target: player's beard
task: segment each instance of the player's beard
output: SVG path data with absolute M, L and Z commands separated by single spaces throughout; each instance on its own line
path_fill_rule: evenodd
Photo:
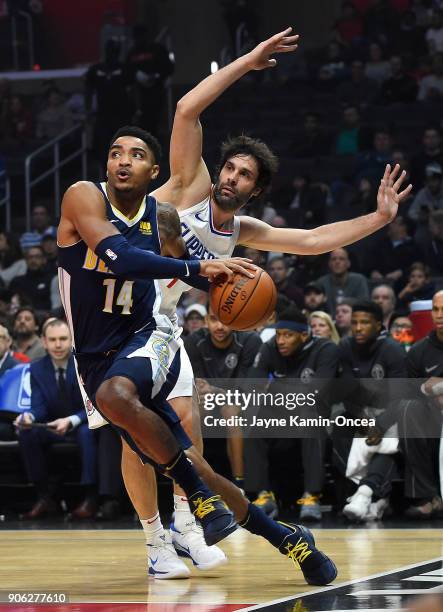
M 219 181 L 214 185 L 213 192 L 213 197 L 218 206 L 225 212 L 234 212 L 238 210 L 246 204 L 250 197 L 250 194 L 241 196 L 237 193 L 233 193 L 229 195 L 224 195 L 222 192 L 222 187 Z

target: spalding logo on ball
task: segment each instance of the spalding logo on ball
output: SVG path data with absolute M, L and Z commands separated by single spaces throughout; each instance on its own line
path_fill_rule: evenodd
M 254 329 L 266 323 L 275 308 L 277 293 L 274 283 L 269 275 L 262 268 L 257 268 L 254 279 L 237 273 L 233 275 L 232 280 L 228 281 L 226 275 L 219 275 L 211 285 L 210 296 L 211 309 L 221 322 L 234 330 L 243 331 Z

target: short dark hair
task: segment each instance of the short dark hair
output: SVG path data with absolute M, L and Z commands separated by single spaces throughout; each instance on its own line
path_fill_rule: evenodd
M 129 136 L 138 138 L 144 142 L 153 155 L 155 164 L 159 164 L 162 154 L 161 146 L 157 139 L 150 133 L 137 126 L 126 125 L 117 130 L 110 141 L 109 148 L 112 146 L 117 139 L 123 136 Z
M 253 138 L 246 135 L 240 135 L 240 136 L 229 138 L 222 143 L 219 162 L 216 168 L 216 175 L 217 177 L 228 159 L 236 155 L 248 155 L 254 158 L 258 167 L 258 176 L 256 186 L 265 191 L 269 188 L 273 175 L 278 171 L 278 158 L 262 140 Z
M 383 312 L 381 307 L 376 303 L 369 300 L 360 300 L 355 303 L 352 308 L 352 313 L 359 312 L 366 312 L 373 315 L 376 321 L 383 323 Z
M 294 305 L 282 311 L 279 315 L 279 320 L 286 321 L 290 321 L 303 324 L 308 324 L 307 318 L 304 313 L 300 310 Z
M 15 323 L 18 317 L 22 312 L 27 311 L 31 313 L 34 319 L 35 324 L 39 327 L 40 323 L 36 313 L 33 307 L 24 305 L 18 309 L 14 316 L 13 321 L 15 325 Z

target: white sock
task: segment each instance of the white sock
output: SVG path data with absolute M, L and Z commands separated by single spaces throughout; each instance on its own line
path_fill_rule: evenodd
M 365 485 L 361 485 L 358 489 L 358 493 L 360 493 L 366 496 L 367 497 L 372 498 L 373 492 L 371 488 L 369 486 Z
M 182 531 L 185 527 L 189 526 L 189 522 L 196 522 L 190 510 L 188 500 L 186 497 L 179 495 L 174 494 L 174 523 L 175 527 L 178 531 Z
M 156 536 L 160 535 L 165 531 L 161 522 L 159 513 L 157 512 L 153 517 L 146 519 L 139 519 L 143 529 L 147 544 L 151 544 Z

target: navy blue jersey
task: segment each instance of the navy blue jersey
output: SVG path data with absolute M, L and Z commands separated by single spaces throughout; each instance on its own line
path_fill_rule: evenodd
M 118 348 L 135 332 L 149 325 L 155 327 L 154 315 L 158 313 L 161 295 L 157 280 L 143 280 L 119 277 L 112 273 L 82 239 L 72 246 L 60 247 L 58 251 L 60 291 L 67 319 L 73 339 L 74 348 L 77 353 L 101 353 Z M 157 224 L 157 204 L 155 198 L 151 196 L 145 197 L 136 215 L 131 220 L 112 205 L 106 195 L 105 183 L 95 184 L 104 196 L 107 217 L 133 246 L 160 254 L 160 242 Z

